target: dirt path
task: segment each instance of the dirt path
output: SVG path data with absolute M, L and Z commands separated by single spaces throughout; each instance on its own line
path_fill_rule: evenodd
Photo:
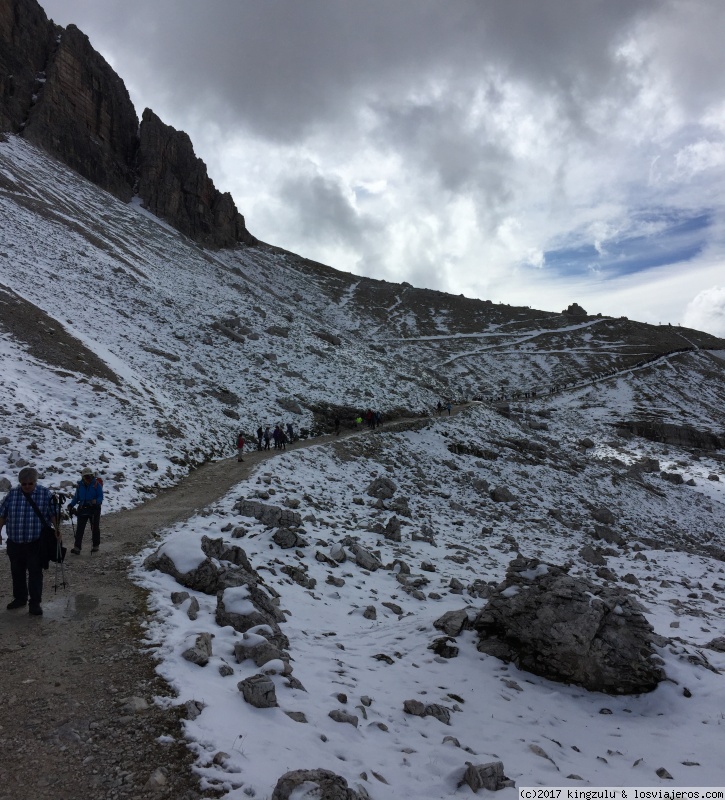
M 146 607 L 145 594 L 128 578 L 128 559 L 149 544 L 154 533 L 183 520 L 227 493 L 259 464 L 279 451 L 245 453 L 244 463 L 229 459 L 201 466 L 177 486 L 131 510 L 102 516 L 102 550 L 91 556 L 88 540 L 80 557 L 67 554 L 66 575 L 70 588 L 54 591 L 55 573 L 54 564 L 45 577 L 42 618 L 31 617 L 25 609 L 5 611 L 11 585 L 8 560 L 3 556 L 0 568 L 2 603 L 0 619 L 0 800 L 106 800 L 147 797 L 187 800 L 207 796 L 199 792 L 181 729 L 179 709 L 163 710 L 154 704 L 153 697 L 174 694 L 156 674 L 152 654 L 141 650 Z M 289 449 L 331 443 L 336 437 L 326 436 L 293 445 Z M 369 431 L 348 431 L 340 436 L 370 435 Z M 392 430 L 407 423 L 399 420 L 382 427 Z M 67 545 L 72 542 L 69 524 L 64 531 Z M 163 744 L 158 741 L 161 736 L 174 741 Z

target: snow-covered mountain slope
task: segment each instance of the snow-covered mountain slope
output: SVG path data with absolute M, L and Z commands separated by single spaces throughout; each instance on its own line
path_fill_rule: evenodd
M 8 476 L 23 461 L 33 461 L 61 482 L 75 476 L 78 464 L 98 465 L 111 480 L 121 506 L 174 481 L 192 463 L 229 452 L 237 431 L 284 420 L 311 431 L 331 423 L 320 412 L 337 405 L 345 423 L 355 410 L 376 407 L 388 416 L 431 409 L 440 398 L 500 397 L 582 383 L 685 347 L 693 353 L 665 358 L 666 368 L 681 371 L 676 381 L 660 384 L 661 370 L 638 368 L 638 381 L 647 387 L 633 393 L 633 410 L 667 409 L 673 386 L 687 387 L 691 371 L 719 392 L 722 370 L 693 348 L 722 349 L 725 343 L 702 333 L 605 318 L 580 318 L 494 304 L 347 275 L 267 245 L 214 252 L 202 249 L 133 204 L 122 204 L 21 139 L 6 135 L 0 143 L 0 344 L 5 390 L 0 400 L 7 460 L 0 468 Z M 709 404 L 705 413 L 717 430 L 725 429 L 718 409 Z M 58 450 L 66 456 L 54 464 L 47 455 Z

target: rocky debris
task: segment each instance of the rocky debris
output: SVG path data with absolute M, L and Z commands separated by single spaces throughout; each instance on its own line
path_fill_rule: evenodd
M 678 473 L 673 473 L 662 471 L 660 475 L 662 479 L 674 485 L 681 485 L 685 483 L 684 479 L 682 475 Z
M 216 321 L 211 324 L 213 329 L 221 333 L 232 341 L 239 343 L 243 343 L 246 341 L 245 336 L 240 330 L 222 321 Z
M 269 335 L 275 336 L 281 338 L 288 338 L 289 334 L 289 328 L 277 325 L 272 325 L 267 328 L 266 331 Z
M 432 623 L 436 629 L 440 630 L 450 637 L 456 637 L 465 629 L 469 627 L 468 611 L 466 608 L 456 611 L 448 611 Z
M 413 530 L 410 538 L 414 541 L 422 541 L 435 546 L 435 533 L 429 525 L 422 524 L 419 531 Z
M 497 486 L 490 492 L 490 496 L 493 501 L 499 503 L 508 503 L 514 501 L 516 498 L 514 494 L 505 486 Z
M 227 588 L 218 594 L 215 620 L 219 626 L 231 625 L 235 630 L 243 633 L 261 627 L 269 630 L 269 639 L 281 647 L 288 647 L 287 637 L 282 633 L 278 623 L 285 620 L 284 614 L 274 606 L 268 596 L 258 587 L 251 585 L 243 585 L 238 587 Z
M 625 538 L 618 532 L 606 525 L 594 525 L 593 534 L 595 539 L 611 544 L 615 544 L 621 546 L 625 544 Z
M 478 649 L 547 679 L 578 684 L 589 690 L 615 694 L 632 694 L 651 691 L 666 677 L 652 646 L 657 637 L 636 603 L 624 590 L 603 587 L 584 579 L 569 576 L 563 568 L 518 556 L 509 565 L 504 582 L 499 585 L 473 623 L 480 637 Z
M 238 687 L 242 693 L 245 701 L 256 708 L 268 708 L 277 707 L 276 691 L 274 683 L 269 676 L 262 674 L 256 674 L 239 682 Z
M 283 397 L 278 397 L 276 401 L 281 408 L 290 413 L 297 415 L 303 415 L 303 409 L 297 401 L 291 398 Z
M 345 537 L 343 544 L 352 554 L 357 565 L 363 569 L 374 571 L 383 567 L 383 564 L 379 557 L 368 550 L 351 537 Z
M 451 659 L 457 657 L 459 653 L 459 649 L 455 644 L 455 640 L 454 638 L 447 636 L 436 638 L 428 647 L 428 649 L 433 651 L 437 656 L 447 659 Z
M 144 566 L 149 571 L 156 569 L 171 576 L 183 586 L 209 595 L 217 593 L 226 587 L 247 584 L 255 586 L 260 582 L 260 578 L 249 562 L 243 549 L 236 546 L 227 546 L 222 539 L 212 540 L 205 536 L 201 540 L 201 548 L 206 557 L 194 568 L 184 573 L 180 571 L 165 550 L 163 545 L 145 559 Z
M 182 657 L 186 660 L 203 667 L 207 664 L 212 655 L 212 643 L 213 635 L 207 632 L 203 632 L 197 636 L 194 646 L 186 650 L 182 653 Z
M 262 667 L 269 662 L 275 660 L 279 660 L 288 663 L 290 658 L 288 653 L 271 642 L 263 636 L 257 633 L 244 632 L 242 640 L 235 643 L 234 648 L 234 657 L 239 664 L 248 659 L 252 660 L 257 667 Z
M 580 318 L 588 316 L 587 312 L 578 304 L 575 301 L 562 311 L 562 314 L 573 317 Z
M 285 620 L 285 616 L 274 604 L 270 596 L 261 585 L 261 578 L 252 567 L 243 549 L 236 546 L 229 546 L 221 539 L 210 539 L 204 535 L 200 545 L 206 557 L 194 568 L 184 573 L 180 572 L 171 558 L 164 550 L 164 545 L 144 560 L 144 567 L 149 570 L 156 569 L 172 576 L 183 586 L 209 595 L 218 595 L 215 619 L 220 626 L 230 625 L 240 632 L 245 632 L 256 626 L 266 626 L 270 632 L 270 638 L 282 648 L 289 645 L 278 624 Z
M 279 778 L 272 795 L 272 800 L 290 800 L 293 796 L 302 798 L 302 791 L 310 797 L 314 793 L 315 800 L 365 800 L 368 796 L 367 792 L 359 793 L 348 787 L 347 781 L 342 777 L 326 769 L 314 769 L 312 770 L 295 770 L 286 773 Z
M 590 545 L 586 545 L 580 549 L 579 556 L 588 563 L 597 566 L 606 566 L 607 562 L 600 550 L 594 548 Z
M 447 725 L 450 725 L 450 716 L 451 710 L 444 706 L 437 704 L 425 704 L 417 700 L 405 700 L 403 706 L 404 713 L 420 717 L 432 716 Z
M 645 457 L 631 466 L 629 471 L 631 473 L 652 474 L 660 472 L 660 464 L 659 460 L 651 457 Z
M 616 518 L 611 510 L 603 506 L 591 508 L 591 516 L 595 521 L 604 525 L 610 526 L 616 524 Z
M 286 527 L 279 527 L 272 536 L 272 540 L 282 549 L 303 548 L 307 546 L 308 542 L 296 532 Z
M 515 782 L 505 777 L 503 763 L 499 761 L 497 762 L 490 762 L 481 765 L 477 765 L 467 762 L 467 768 L 463 777 L 458 786 L 467 784 L 472 791 L 476 793 L 481 789 L 486 789 L 491 791 L 495 791 L 506 788 L 515 788 Z
M 355 715 L 349 713 L 342 709 L 336 709 L 329 712 L 328 716 L 336 722 L 350 724 L 357 728 L 359 723 L 359 718 Z
M 253 517 L 269 528 L 294 528 L 302 525 L 302 519 L 299 513 L 288 508 L 263 503 L 257 500 L 241 499 L 235 504 L 235 509 L 241 516 Z
M 320 330 L 318 331 L 312 331 L 313 335 L 326 342 L 334 346 L 339 346 L 342 344 L 342 340 L 337 336 L 325 331 Z
M 398 542 L 402 542 L 401 527 L 401 523 L 397 516 L 393 515 L 388 521 L 385 526 L 383 534 L 388 541 Z
M 396 512 L 402 516 L 409 518 L 412 518 L 412 511 L 409 505 L 409 498 L 401 496 L 389 500 L 391 501 L 387 504 L 389 509 Z
M 286 565 L 281 568 L 281 572 L 289 576 L 295 583 L 308 589 L 313 589 L 316 585 L 316 579 L 308 576 L 308 569 L 305 565 L 299 564 L 301 565 Z
M 369 485 L 366 490 L 367 495 L 378 499 L 385 500 L 392 498 L 398 487 L 391 479 L 386 476 L 380 476 L 382 477 L 375 478 Z
M 725 652 L 725 637 L 718 637 L 713 639 L 704 646 L 708 648 L 714 650 L 718 652 Z

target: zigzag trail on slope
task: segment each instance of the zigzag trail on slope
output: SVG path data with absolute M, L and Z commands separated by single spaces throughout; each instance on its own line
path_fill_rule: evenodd
M 179 721 L 184 709 L 163 709 L 153 703 L 153 697 L 174 695 L 172 690 L 156 673 L 151 647 L 143 639 L 147 595 L 128 578 L 128 560 L 150 544 L 159 531 L 188 518 L 249 477 L 253 469 L 281 451 L 246 452 L 243 464 L 232 458 L 206 464 L 191 472 L 181 483 L 133 509 L 104 515 L 101 521 L 101 551 L 90 555 L 90 534 L 87 530 L 81 557 L 68 554 L 65 567 L 66 587 L 57 586 L 63 576 L 52 564 L 44 580 L 43 618 L 31 617 L 24 608 L 12 612 L 0 608 L 0 720 L 0 800 L 97 800 L 148 797 L 188 800 L 216 795 L 200 793 Z M 341 437 L 374 435 L 378 432 L 355 430 L 296 443 L 289 450 L 332 443 Z M 382 425 L 384 432 L 416 427 L 430 418 L 400 419 Z M 4 558 L 0 581 L 5 603 L 11 599 L 9 562 Z M 151 775 L 164 767 L 165 784 L 144 789 Z M 70 524 L 62 527 L 67 546 L 72 545 Z M 455 406 L 451 411 L 458 414 L 468 406 Z

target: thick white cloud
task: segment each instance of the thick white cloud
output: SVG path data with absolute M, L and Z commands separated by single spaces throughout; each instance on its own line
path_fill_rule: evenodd
M 701 330 L 705 330 L 714 334 L 725 338 L 725 286 L 713 286 L 700 292 L 688 305 L 684 313 L 683 322 L 686 326 Z M 725 273 L 725 264 L 722 269 Z
M 77 23 L 125 80 L 139 111 L 148 104 L 167 122 L 188 132 L 219 188 L 231 191 L 252 232 L 260 238 L 348 271 L 497 300 L 557 309 L 586 296 L 591 310 L 657 321 L 680 322 L 690 300 L 712 286 L 713 252 L 720 252 L 725 239 L 725 209 L 721 189 L 725 175 L 725 47 L 725 4 L 717 0 L 573 0 L 439 3 L 435 0 L 338 0 L 239 2 L 235 0 L 103 0 L 46 0 L 44 7 L 60 24 Z M 633 287 L 647 299 L 631 310 L 627 301 Z M 628 309 L 607 307 L 619 299 Z

